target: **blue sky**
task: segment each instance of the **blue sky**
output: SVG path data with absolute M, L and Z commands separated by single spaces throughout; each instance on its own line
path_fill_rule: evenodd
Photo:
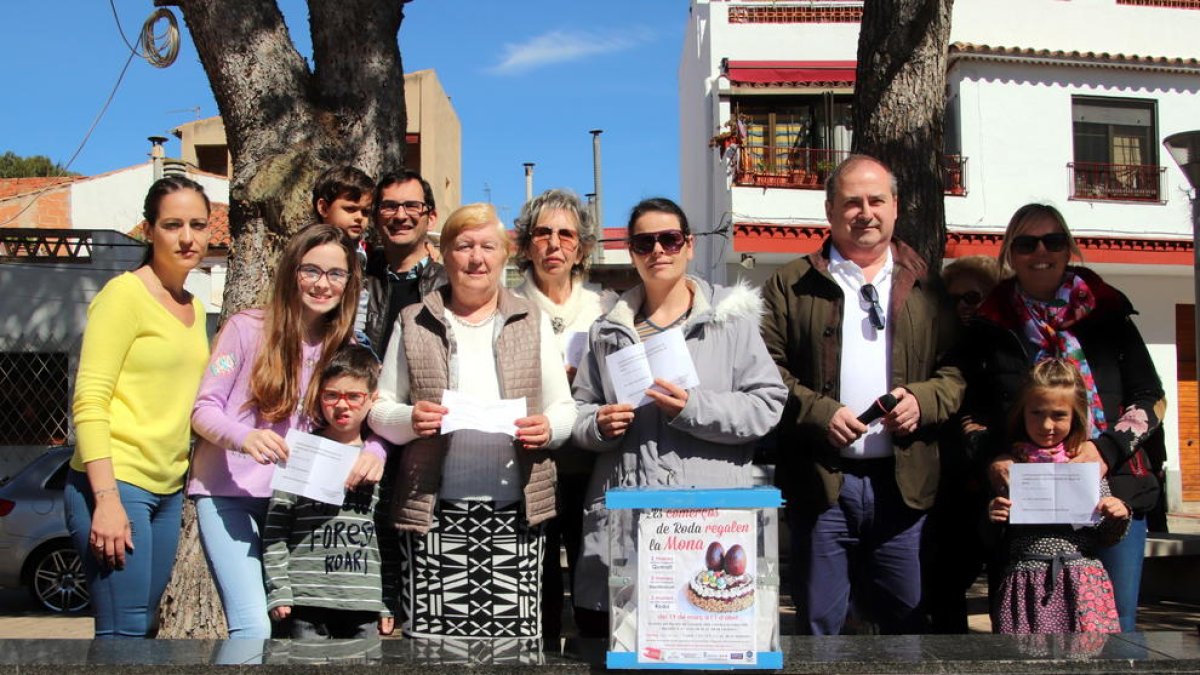
M 535 190 L 567 186 L 582 194 L 592 191 L 591 128 L 602 128 L 605 225 L 620 226 L 634 202 L 651 195 L 678 196 L 678 118 L 677 69 L 688 8 L 687 0 L 611 0 L 603 3 L 574 0 L 415 0 L 408 5 L 399 36 L 405 71 L 434 68 L 453 102 L 463 127 L 463 201 L 485 201 L 488 193 L 507 222 L 512 222 L 524 198 L 523 162 L 535 161 Z M 0 152 L 11 150 L 22 155 L 43 154 L 63 164 L 70 158 L 109 94 L 128 55 L 106 0 L 9 0 L 0 8 L 0 58 L 9 94 L 0 110 Z M 161 70 L 135 58 L 109 108 L 71 168 L 83 174 L 100 173 L 145 161 L 149 137 L 197 117 L 217 114 L 216 105 L 178 9 L 183 38 L 176 64 Z M 122 29 L 131 40 L 154 8 L 150 0 L 115 0 Z M 302 0 L 279 0 L 300 52 L 309 55 L 307 13 Z M 178 157 L 178 142 L 172 137 L 167 154 Z

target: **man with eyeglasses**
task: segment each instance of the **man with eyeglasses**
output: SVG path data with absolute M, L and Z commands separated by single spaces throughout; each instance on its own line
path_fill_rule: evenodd
M 885 633 L 910 633 L 922 630 L 920 548 L 925 513 L 933 504 L 939 469 L 935 427 L 958 408 L 964 386 L 958 369 L 941 363 L 952 333 L 942 331 L 941 303 L 926 278 L 927 266 L 917 253 L 892 237 L 899 209 L 895 176 L 879 160 L 854 154 L 832 171 L 826 186 L 826 213 L 831 233 L 819 251 L 789 263 L 774 274 L 764 287 L 763 337 L 789 389 L 789 403 L 780 426 L 778 481 L 787 496 L 792 543 L 792 591 L 802 632 L 820 635 L 841 634 L 853 599 L 854 610 Z M 858 417 L 887 392 L 897 399 L 894 407 L 874 421 L 862 422 Z
M 372 215 L 383 244 L 369 255 L 363 283 L 369 294 L 366 315 L 366 335 L 382 360 L 397 317 L 403 308 L 419 301 L 421 297 L 440 284 L 444 277 L 442 265 L 431 259 L 427 245 L 430 230 L 437 222 L 437 214 L 432 187 L 416 171 L 405 170 L 383 176 L 374 189 Z
M 382 176 L 373 190 L 372 218 L 383 244 L 369 253 L 363 281 L 368 297 L 365 332 L 378 357 L 383 360 L 397 318 L 404 307 L 414 304 L 444 281 L 443 266 L 431 258 L 428 245 L 430 228 L 438 222 L 432 186 L 417 172 L 405 169 Z M 381 515 L 376 520 L 378 543 L 385 567 L 383 592 L 387 598 L 398 598 L 399 590 L 391 583 L 399 577 L 399 537 L 389 518 Z M 388 457 L 380 484 L 381 514 L 388 513 L 396 474 L 402 453 L 400 448 L 389 445 Z M 389 621 L 381 624 L 381 633 L 390 634 L 395 625 Z

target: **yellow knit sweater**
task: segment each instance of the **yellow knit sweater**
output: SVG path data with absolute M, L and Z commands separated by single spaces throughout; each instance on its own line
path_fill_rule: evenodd
M 193 298 L 194 324 L 187 327 L 152 296 L 143 282 L 135 274 L 125 273 L 107 283 L 90 304 L 75 388 L 73 412 L 76 431 L 76 450 L 70 465 L 81 472 L 87 462 L 111 457 L 116 478 L 156 494 L 170 494 L 182 488 L 187 469 L 190 435 L 190 417 L 198 387 L 209 353 L 203 304 Z

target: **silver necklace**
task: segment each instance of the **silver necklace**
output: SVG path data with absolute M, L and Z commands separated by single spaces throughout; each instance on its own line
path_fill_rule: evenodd
M 494 309 L 483 318 L 477 322 L 473 322 L 461 317 L 452 311 L 449 312 L 451 316 L 456 322 L 463 326 L 471 328 L 478 328 L 483 326 L 490 322 L 494 318 L 498 311 Z

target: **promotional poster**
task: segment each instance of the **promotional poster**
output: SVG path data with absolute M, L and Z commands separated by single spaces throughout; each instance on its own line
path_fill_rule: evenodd
M 756 565 L 758 536 L 755 511 L 743 509 L 651 509 L 642 513 L 638 523 L 638 582 L 637 657 L 639 663 L 657 663 L 754 665 L 756 657 Z

